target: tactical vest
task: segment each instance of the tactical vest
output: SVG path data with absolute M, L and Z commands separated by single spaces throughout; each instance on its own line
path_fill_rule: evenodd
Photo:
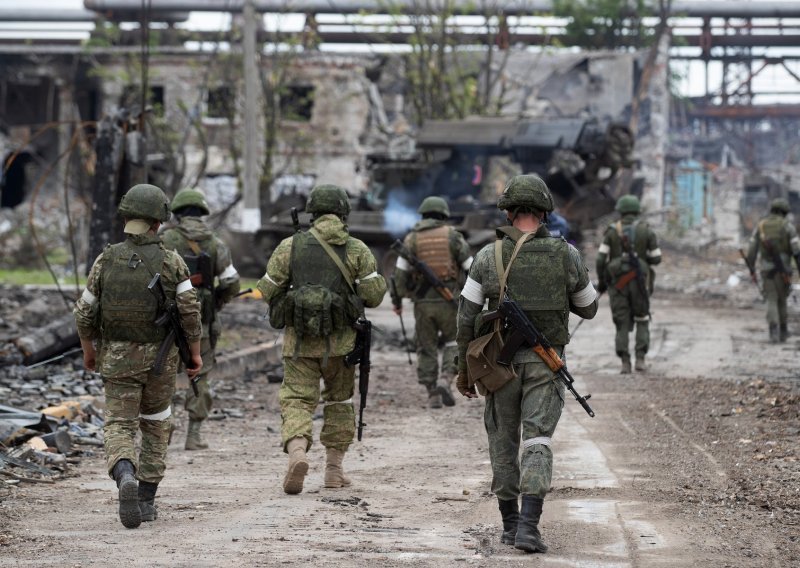
M 569 312 L 569 300 L 567 291 L 568 277 L 569 247 L 564 238 L 542 237 L 531 239 L 523 245 L 509 272 L 507 287 L 509 296 L 517 302 L 531 321 L 553 345 L 563 346 L 569 342 L 568 322 Z M 503 244 L 503 266 L 508 266 L 515 244 L 511 239 L 504 239 Z
M 159 312 L 158 299 L 146 288 L 156 272 L 161 272 L 166 252 L 158 242 L 136 245 L 127 240 L 121 243 L 107 246 L 103 253 L 102 289 L 100 302 L 102 339 L 112 341 L 129 341 L 139 343 L 154 343 L 162 341 L 166 335 L 166 330 L 153 323 Z M 168 297 L 175 295 L 175 283 L 161 279 Z
M 784 217 L 777 215 L 770 215 L 759 222 L 758 229 L 761 242 L 770 241 L 776 247 L 777 251 L 786 255 L 791 255 L 791 248 L 789 234 L 785 227 L 786 221 Z
M 608 261 L 606 265 L 607 276 L 610 282 L 614 282 L 618 277 L 628 272 L 632 269 L 623 244 L 623 236 L 627 236 L 630 248 L 644 265 L 647 266 L 647 258 L 648 224 L 638 221 L 628 224 L 624 224 L 620 221 L 610 224 L 607 230 L 609 245 Z
M 412 250 L 416 257 L 430 267 L 437 277 L 443 280 L 455 279 L 457 275 L 456 267 L 452 257 L 450 243 L 450 226 L 442 226 L 416 232 Z
M 177 229 L 172 229 L 162 237 L 164 244 L 179 253 L 189 268 L 190 277 L 201 305 L 201 320 L 204 325 L 209 325 L 214 319 L 216 310 L 214 292 L 214 284 L 217 256 L 217 248 L 216 241 L 213 236 L 199 241 L 194 241 L 187 238 Z
M 298 340 L 304 336 L 325 337 L 332 333 L 350 327 L 358 318 L 358 310 L 342 273 L 333 260 L 315 237 L 310 232 L 299 232 L 293 236 L 290 265 L 290 287 L 282 307 L 285 326 L 294 328 Z M 344 265 L 346 259 L 346 245 L 329 245 Z

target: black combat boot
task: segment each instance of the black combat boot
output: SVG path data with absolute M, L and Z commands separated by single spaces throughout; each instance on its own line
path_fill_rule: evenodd
M 769 332 L 770 342 L 775 343 L 779 342 L 780 338 L 778 325 L 770 323 L 769 326 Z
M 519 518 L 519 507 L 517 499 L 511 500 L 506 500 L 498 499 L 499 507 L 502 516 L 503 524 L 503 532 L 501 536 L 500 542 L 504 544 L 515 545 L 515 540 Z
M 142 522 L 154 521 L 157 517 L 157 509 L 154 502 L 158 486 L 158 484 L 143 481 L 139 483 L 138 492 L 138 499 Z
M 138 500 L 138 485 L 135 476 L 135 470 L 132 463 L 129 460 L 123 459 L 117 462 L 112 470 L 112 474 L 119 490 L 119 514 L 120 520 L 126 528 L 137 528 L 141 523 L 141 515 Z
M 788 339 L 789 335 L 788 330 L 788 325 L 784 323 L 779 325 L 779 340 L 780 342 L 784 342 Z
M 543 543 L 541 535 L 538 529 L 538 523 L 542 512 L 543 500 L 542 498 L 526 495 L 522 495 L 522 505 L 514 544 L 516 548 L 530 553 L 541 552 L 543 553 L 547 551 L 547 546 Z

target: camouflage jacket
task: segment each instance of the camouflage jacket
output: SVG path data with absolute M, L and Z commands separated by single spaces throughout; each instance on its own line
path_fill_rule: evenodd
M 488 299 L 488 310 L 494 310 L 499 302 L 499 281 L 495 260 L 494 243 L 485 246 L 476 255 L 459 301 L 457 341 L 458 345 L 458 362 L 460 371 L 466 371 L 466 362 L 465 355 L 469 342 L 476 338 L 476 319 Z M 564 243 L 566 258 L 560 268 L 565 265 L 566 281 L 562 283 L 568 300 L 569 311 L 583 318 L 592 319 L 597 311 L 596 292 L 590 281 L 587 269 L 578 251 L 571 245 Z M 503 227 L 497 230 L 497 237 L 503 239 L 504 249 L 512 247 L 524 233 L 513 227 Z M 525 257 L 532 253 L 526 250 L 529 240 L 521 249 L 512 266 L 512 272 L 517 271 L 524 276 L 527 263 Z M 525 363 L 540 361 L 539 357 L 530 349 L 520 349 L 513 359 L 513 363 Z M 550 237 L 546 227 L 541 227 L 531 241 Z
M 660 264 L 662 255 L 656 235 L 646 222 L 638 221 L 638 216 L 634 214 L 626 214 L 618 221 L 609 225 L 604 234 L 603 240 L 599 247 L 596 262 L 596 269 L 599 281 L 604 282 L 609 286 L 613 286 L 616 280 L 621 274 L 617 273 L 630 270 L 627 265 L 623 266 L 619 259 L 622 257 L 624 251 L 621 233 L 628 235 L 633 249 L 640 261 L 644 261 L 645 269 L 651 279 L 648 268 Z
M 783 215 L 772 213 L 758 222 L 749 241 L 747 257 L 751 266 L 755 266 L 756 257 L 760 255 L 759 269 L 764 272 L 769 273 L 776 269 L 772 254 L 779 254 L 785 269 L 790 275 L 792 271 L 791 258 L 800 254 L 800 241 L 795 226 Z M 765 241 L 773 242 L 776 249 L 774 253 L 770 253 L 765 245 Z
M 415 271 L 405 259 L 398 257 L 394 277 L 399 297 L 409 297 L 415 302 L 446 302 L 433 287 L 428 287 L 422 297 L 418 297 L 414 292 L 424 286 L 423 277 Z M 455 297 L 459 293 L 465 276 L 473 261 L 469 245 L 459 231 L 450 226 L 449 238 L 450 255 L 459 272 L 459 277 L 442 281 L 453 291 Z M 415 245 L 417 233 L 447 225 L 446 221 L 434 219 L 423 219 L 416 224 L 404 240 L 405 247 L 414 255 L 418 256 Z
M 386 292 L 386 283 L 383 277 L 377 273 L 377 262 L 371 251 L 362 241 L 349 236 L 346 225 L 335 214 L 325 214 L 313 221 L 313 226 L 330 245 L 346 245 L 346 253 L 345 265 L 355 283 L 356 293 L 366 307 L 375 307 L 380 304 Z M 292 327 L 286 327 L 283 350 L 283 356 L 293 356 L 297 345 L 297 355 L 301 357 L 323 357 L 326 353 L 329 339 L 330 343 L 329 356 L 342 356 L 352 351 L 355 343 L 355 331 L 350 328 L 335 332 L 328 338 L 305 337 L 298 347 L 296 336 Z M 278 245 L 269 259 L 265 275 L 259 280 L 257 287 L 267 303 L 288 290 L 290 280 L 292 237 L 285 239 Z
M 210 255 L 216 280 L 213 298 L 201 298 L 203 304 L 203 310 L 211 310 L 215 312 L 234 297 L 240 290 L 240 278 L 238 272 L 233 265 L 229 248 L 206 224 L 200 217 L 187 216 L 180 219 L 178 225 L 167 229 L 161 235 L 162 241 L 167 249 L 174 250 L 182 255 L 194 254 L 189 242 L 195 242 L 201 250 L 206 252 Z M 213 316 L 203 318 L 203 338 L 213 335 L 219 335 L 221 327 L 218 319 Z M 208 308 L 204 305 L 209 302 Z
M 124 341 L 104 341 L 100 324 L 101 318 L 99 313 L 103 289 L 104 256 L 101 252 L 92 266 L 84 292 L 78 300 L 73 311 L 79 335 L 84 340 L 94 340 L 98 345 L 97 369 L 104 377 L 115 378 L 133 375 L 149 370 L 152 366 L 160 343 L 139 343 Z M 190 283 L 188 269 L 182 258 L 172 251 L 165 251 L 161 274 L 164 279 L 166 291 L 172 289 L 177 291 L 175 298 L 187 338 L 191 342 L 199 340 L 201 336 L 200 307 L 196 292 Z M 127 235 L 128 240 L 134 245 L 143 245 L 155 242 L 162 248 L 158 236 L 144 235 Z M 170 352 L 170 358 L 177 358 L 177 347 Z

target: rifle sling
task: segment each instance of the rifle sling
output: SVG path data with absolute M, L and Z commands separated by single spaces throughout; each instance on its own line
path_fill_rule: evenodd
M 310 227 L 309 231 L 320 244 L 333 261 L 342 274 L 352 293 L 356 295 L 353 279 L 340 258 L 314 227 Z
M 499 303 L 503 301 L 505 294 L 508 275 L 512 265 L 523 245 L 536 232 L 528 232 L 521 235 L 516 244 L 511 256 L 507 267 L 503 268 L 502 249 L 502 239 L 495 240 L 495 261 L 499 284 Z M 501 323 L 499 317 L 495 322 L 495 330 L 499 330 Z

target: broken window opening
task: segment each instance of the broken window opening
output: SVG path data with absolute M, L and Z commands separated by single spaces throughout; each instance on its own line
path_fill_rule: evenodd
M 314 98 L 314 87 L 307 85 L 288 85 L 283 91 L 280 96 L 280 106 L 282 119 L 301 122 L 309 122 L 312 117 Z
M 206 117 L 214 119 L 227 119 L 234 114 L 235 102 L 235 92 L 233 87 L 225 85 L 209 89 L 206 96 Z
M 51 78 L 34 76 L 22 78 L 7 82 L 5 91 L 4 104 L 0 111 L 2 111 L 2 118 L 8 126 L 30 126 L 43 124 L 52 120 L 57 116 L 58 103 L 57 90 Z
M 0 208 L 13 208 L 23 203 L 26 196 L 26 184 L 27 180 L 26 171 L 26 166 L 34 160 L 29 152 L 20 152 L 4 172 L 2 179 L 0 179 Z M 2 164 L 4 168 L 14 153 L 13 152 L 4 157 Z

